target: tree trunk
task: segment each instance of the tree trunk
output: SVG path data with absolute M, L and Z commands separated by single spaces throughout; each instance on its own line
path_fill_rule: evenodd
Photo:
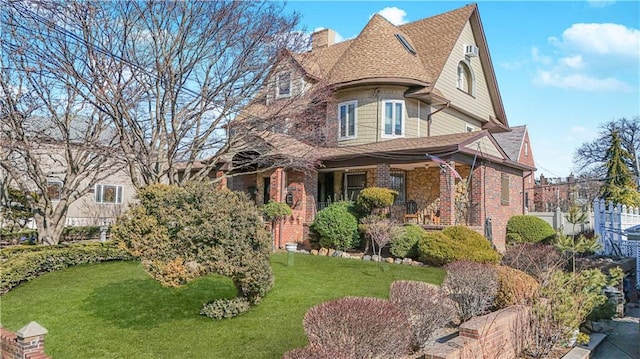
M 55 213 L 47 218 L 39 214 L 34 215 L 35 220 L 38 233 L 38 243 L 44 245 L 56 245 L 59 243 L 64 227 L 66 220 L 66 213 L 61 214 Z

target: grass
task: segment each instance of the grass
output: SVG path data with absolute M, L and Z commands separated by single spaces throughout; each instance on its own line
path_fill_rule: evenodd
M 276 253 L 271 259 L 275 280 L 274 288 L 261 303 L 242 316 L 228 320 L 216 321 L 198 315 L 202 304 L 214 298 L 234 297 L 235 289 L 228 278 L 217 276 L 201 278 L 182 288 L 164 288 L 148 276 L 138 262 L 113 262 L 78 266 L 46 274 L 11 291 L 0 298 L 0 323 L 14 331 L 35 320 L 50 331 L 46 339 L 46 353 L 55 358 L 255 358 L 280 358 L 289 349 L 305 346 L 307 341 L 302 325 L 303 316 L 310 307 L 331 299 L 347 296 L 387 297 L 390 284 L 395 280 L 405 279 L 440 284 L 445 272 L 438 268 L 410 266 L 295 254 L 293 266 L 287 266 L 288 258 L 286 253 Z

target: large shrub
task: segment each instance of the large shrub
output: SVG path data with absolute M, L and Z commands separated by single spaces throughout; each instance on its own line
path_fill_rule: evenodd
M 330 348 L 340 353 L 339 357 L 358 358 L 398 358 L 410 353 L 410 346 L 411 330 L 406 315 L 392 303 L 386 300 L 375 298 L 369 298 L 347 297 L 323 303 L 311 308 L 305 315 L 303 322 L 304 329 L 309 339 L 309 347 Z
M 419 257 L 418 244 L 419 240 L 424 236 L 425 232 L 423 228 L 418 225 L 412 224 L 403 226 L 403 231 L 401 235 L 392 240 L 390 251 L 395 257 L 416 259 Z
M 200 276 L 215 273 L 231 277 L 241 297 L 245 298 L 252 304 L 258 303 L 267 293 L 273 282 L 269 259 L 271 244 L 258 209 L 245 195 L 224 190 L 218 190 L 213 183 L 191 182 L 182 187 L 163 185 L 153 185 L 141 190 L 138 194 L 139 203 L 133 206 L 127 215 L 117 222 L 112 229 L 113 236 L 134 255 L 139 257 L 146 271 L 165 286 L 179 286 Z
M 463 226 L 454 226 L 448 228 L 441 232 L 428 232 L 418 241 L 418 250 L 420 260 L 428 264 L 440 266 L 456 261 L 463 260 L 471 261 L 481 263 L 498 263 L 501 257 L 499 252 L 492 248 L 488 240 L 478 233 Z
M 530 304 L 538 293 L 539 284 L 535 278 L 524 272 L 507 266 L 497 266 L 496 268 L 498 283 L 498 288 L 494 304 L 497 310 L 513 305 L 524 304 Z
M 323 247 L 333 248 L 339 250 L 345 250 L 353 248 L 358 239 L 358 222 L 356 218 L 349 210 L 350 203 L 344 201 L 340 202 L 335 202 L 317 213 L 313 223 L 311 224 L 310 229 L 319 240 L 319 244 Z
M 492 305 L 498 289 L 497 274 L 494 266 L 489 264 L 484 264 L 467 261 L 459 261 L 448 264 L 445 268 L 447 273 L 442 286 L 445 291 L 451 299 L 456 305 L 457 313 L 460 320 L 464 322 L 474 316 L 482 315 L 488 312 Z
M 518 215 L 510 218 L 507 224 L 506 237 L 507 244 L 522 243 L 534 243 L 543 242 L 548 243 L 552 241 L 556 234 L 551 225 L 540 218 L 529 215 Z
M 62 269 L 75 265 L 114 260 L 129 260 L 134 259 L 127 251 L 117 247 L 113 242 L 97 243 L 93 242 L 64 245 L 46 246 L 21 246 L 2 249 L 1 256 L 5 260 L 2 264 L 2 269 L 0 273 L 0 294 L 4 294 L 19 284 L 33 279 L 45 273 Z
M 435 330 L 444 326 L 452 320 L 455 314 L 453 302 L 448 297 L 446 293 L 440 287 L 427 283 L 415 281 L 396 281 L 392 283 L 390 290 L 390 301 L 403 311 L 408 318 L 412 331 L 412 347 L 414 351 L 418 351 L 426 347 L 429 338 Z

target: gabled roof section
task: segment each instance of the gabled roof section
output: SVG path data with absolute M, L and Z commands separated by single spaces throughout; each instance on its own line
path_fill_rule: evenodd
M 473 4 L 455 10 L 400 26 L 400 29 L 404 32 L 414 41 L 414 45 L 421 60 L 424 68 L 427 74 L 425 80 L 432 83 L 436 81 L 443 69 L 446 62 L 472 13 L 478 8 Z
M 510 132 L 493 133 L 495 139 L 502 148 L 509 158 L 513 161 L 519 161 L 520 153 L 522 146 L 526 133 L 526 126 L 515 126 L 517 127 L 512 127 Z
M 386 78 L 407 79 L 425 82 L 427 75 L 419 57 L 407 50 L 396 35 L 402 36 L 411 47 L 414 42 L 395 26 L 381 16 L 376 13 L 358 36 L 354 39 L 329 73 L 328 78 L 329 82 L 338 84 L 367 79 Z

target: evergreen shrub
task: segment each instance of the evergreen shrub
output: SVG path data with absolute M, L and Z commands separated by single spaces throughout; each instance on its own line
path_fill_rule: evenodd
M 0 294 L 4 294 L 21 283 L 31 280 L 45 273 L 63 269 L 75 265 L 115 260 L 132 260 L 133 258 L 127 251 L 117 247 L 113 242 L 99 243 L 98 242 L 48 246 L 20 246 L 2 249 L 1 253 L 2 258 L 6 259 L 2 264 L 2 269 L 0 273 Z
M 452 226 L 440 232 L 426 232 L 418 243 L 419 260 L 431 265 L 441 266 L 456 261 L 464 260 L 482 263 L 498 263 L 501 257 L 500 253 L 493 249 L 487 239 L 473 230 L 463 226 Z
M 506 236 L 507 244 L 528 243 L 537 243 L 541 242 L 546 243 L 550 243 L 555 237 L 556 233 L 551 225 L 540 218 L 529 215 L 518 215 L 510 218 L 507 223 Z
M 502 309 L 512 305 L 525 304 L 531 304 L 538 292 L 539 284 L 535 278 L 528 274 L 519 270 L 506 266 L 496 266 L 496 270 L 498 282 L 498 289 L 494 303 L 495 309 Z
M 181 187 L 157 184 L 141 189 L 138 194 L 139 202 L 130 208 L 129 212 L 112 227 L 112 236 L 125 248 L 140 259 L 146 271 L 165 286 L 179 286 L 201 276 L 215 273 L 230 277 L 238 290 L 239 295 L 252 304 L 257 304 L 273 285 L 273 279 L 269 261 L 271 242 L 258 208 L 242 193 L 220 190 L 213 183 L 191 182 Z
M 393 240 L 392 239 L 390 251 L 395 257 L 416 259 L 419 257 L 418 244 L 419 240 L 423 237 L 426 232 L 419 225 L 411 224 L 403 226 L 403 234 Z
M 327 207 L 318 212 L 310 228 L 313 233 L 318 239 L 321 246 L 338 250 L 345 250 L 353 248 L 358 241 L 358 221 L 354 214 L 350 211 L 351 202 L 342 201 L 333 203 Z

